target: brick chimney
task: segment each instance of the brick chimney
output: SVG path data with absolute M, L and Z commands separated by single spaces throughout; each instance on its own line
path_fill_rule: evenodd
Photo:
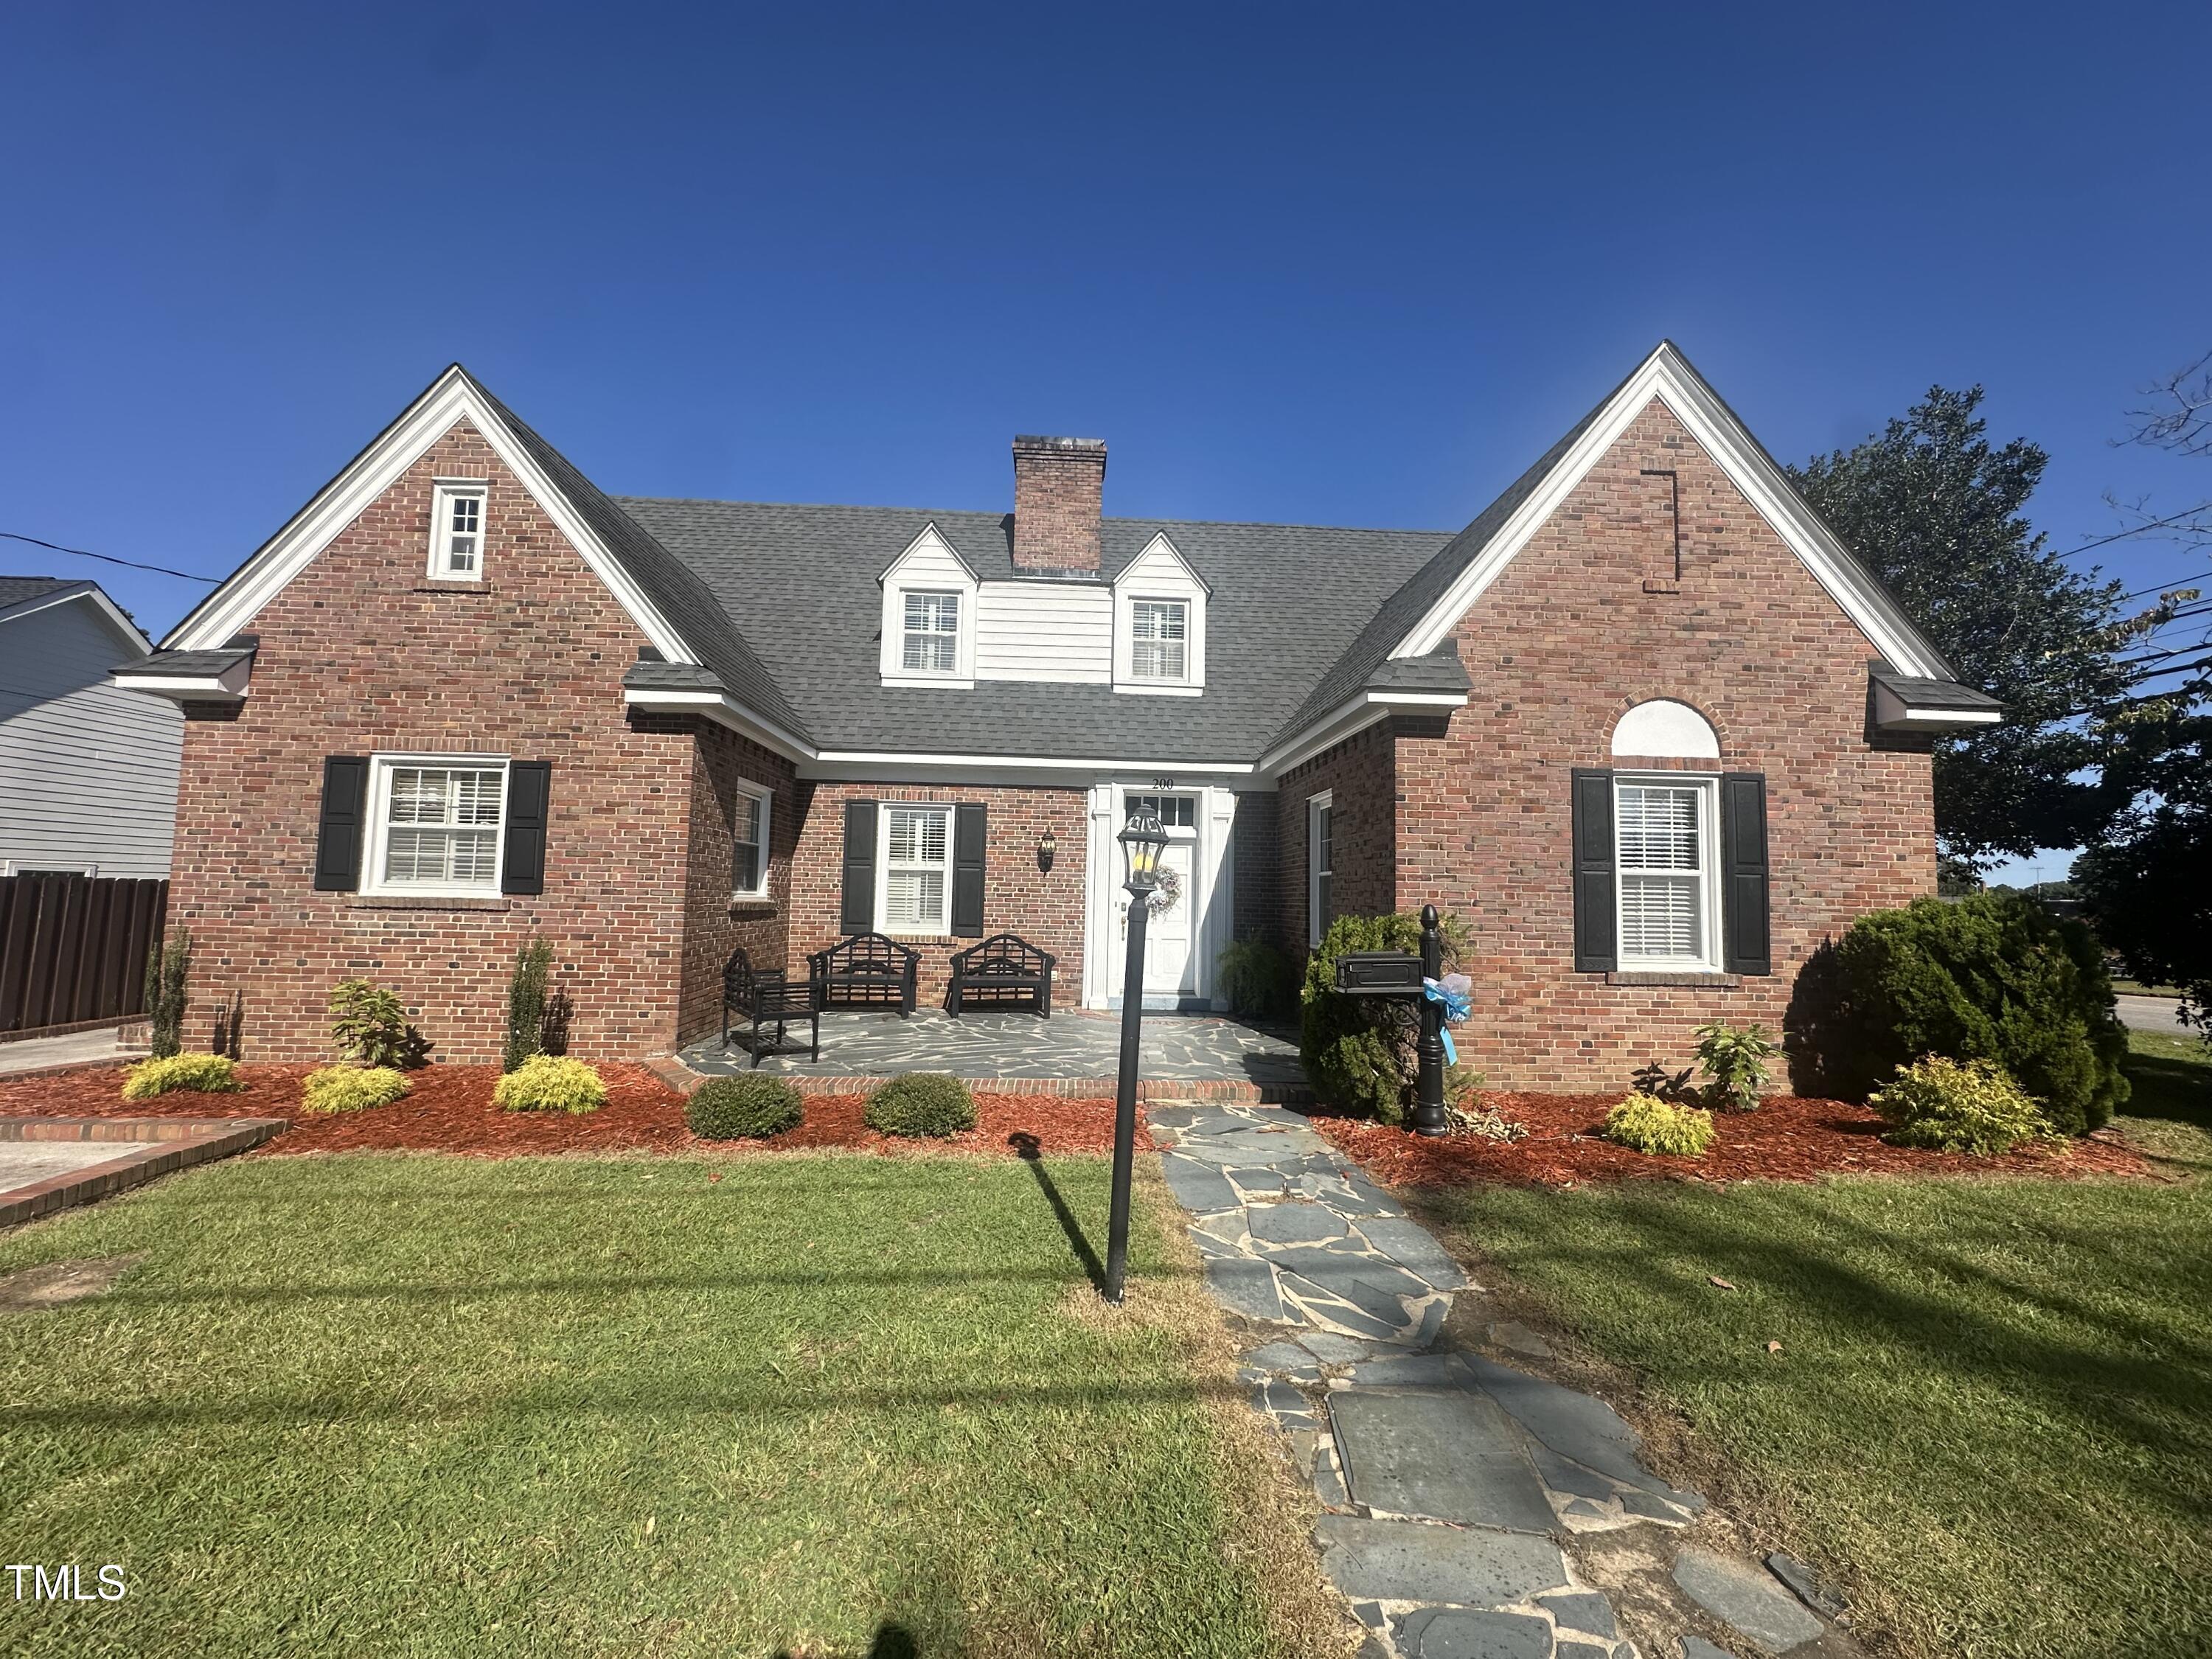
M 1103 440 L 1023 435 L 1014 438 L 1015 500 L 1012 557 L 1016 568 L 1025 572 L 1075 576 L 1096 576 L 1101 562 L 1100 528 L 1107 448 Z

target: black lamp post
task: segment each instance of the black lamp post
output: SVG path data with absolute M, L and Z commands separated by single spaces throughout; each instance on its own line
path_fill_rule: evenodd
M 1122 1303 L 1133 1161 L 1137 1075 L 1142 1006 L 1144 951 L 1151 896 L 1158 885 L 1159 859 L 1169 839 L 1157 814 L 1133 812 L 1118 837 L 1127 857 L 1127 945 L 1116 1103 L 1115 1158 L 1104 1293 L 1107 1302 Z

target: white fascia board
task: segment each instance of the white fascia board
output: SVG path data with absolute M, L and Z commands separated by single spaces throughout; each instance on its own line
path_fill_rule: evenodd
M 1401 710 L 1449 709 L 1466 707 L 1469 696 L 1461 692 L 1367 690 L 1355 695 L 1328 715 L 1261 757 L 1255 770 L 1270 780 Z
M 249 657 L 216 676 L 159 675 L 112 675 L 107 683 L 118 688 L 179 702 L 239 702 L 246 696 L 252 664 Z
M 220 649 L 432 446 L 464 419 L 479 433 L 665 659 L 690 663 L 699 659 L 506 428 L 458 364 L 441 377 L 162 641 L 172 649 Z
M 933 520 L 929 520 L 881 573 L 877 579 L 879 586 L 883 585 L 909 560 L 924 544 L 933 542 L 953 559 L 967 574 L 970 583 L 980 583 L 981 578 L 969 562 L 940 531 Z
M 1948 708 L 1926 706 L 1907 706 L 1893 690 L 1878 680 L 1875 682 L 1874 720 L 1877 729 L 1893 732 L 1908 731 L 1936 732 L 2002 724 L 2004 710 L 1982 706 Z
M 52 607 L 81 600 L 91 603 L 97 615 L 126 643 L 136 646 L 143 654 L 150 654 L 154 647 L 149 639 L 100 587 L 89 584 L 46 595 L 34 596 L 0 613 L 0 623 L 18 621 Z
M 1165 774 L 1192 780 L 1249 778 L 1256 769 L 1243 763 L 1149 763 L 1127 759 L 912 753 L 896 751 L 823 751 L 798 769 L 805 780 L 895 782 L 944 781 L 949 776 L 969 783 L 1041 784 L 1079 787 L 1142 772 L 1146 776 Z
M 1921 678 L 1949 678 L 1952 672 L 1933 647 L 1870 580 L 1827 527 L 1807 508 L 1761 447 L 1673 348 L 1662 343 L 1628 380 L 1549 474 L 1390 654 L 1395 659 L 1424 655 L 1441 647 L 1468 610 L 1655 397 L 1668 408 L 1855 624 L 1899 672 Z
M 714 720 L 797 763 L 810 758 L 817 752 L 809 744 L 732 699 L 726 692 L 703 689 L 624 688 L 625 706 L 658 712 L 699 715 Z

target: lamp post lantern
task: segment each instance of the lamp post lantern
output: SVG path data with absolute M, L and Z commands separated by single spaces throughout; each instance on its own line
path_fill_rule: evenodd
M 1116 1102 L 1115 1158 L 1104 1292 L 1107 1302 L 1122 1303 L 1135 1138 L 1136 1091 L 1143 992 L 1145 939 L 1152 896 L 1158 883 L 1159 860 L 1169 839 L 1157 814 L 1133 811 L 1118 836 L 1127 859 L 1127 945 Z

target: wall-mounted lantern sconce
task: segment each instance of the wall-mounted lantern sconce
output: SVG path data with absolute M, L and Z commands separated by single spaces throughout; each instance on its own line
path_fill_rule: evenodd
M 1047 830 L 1042 836 L 1037 847 L 1036 855 L 1038 866 L 1041 872 L 1048 872 L 1053 867 L 1056 853 L 1056 839 L 1051 830 Z

